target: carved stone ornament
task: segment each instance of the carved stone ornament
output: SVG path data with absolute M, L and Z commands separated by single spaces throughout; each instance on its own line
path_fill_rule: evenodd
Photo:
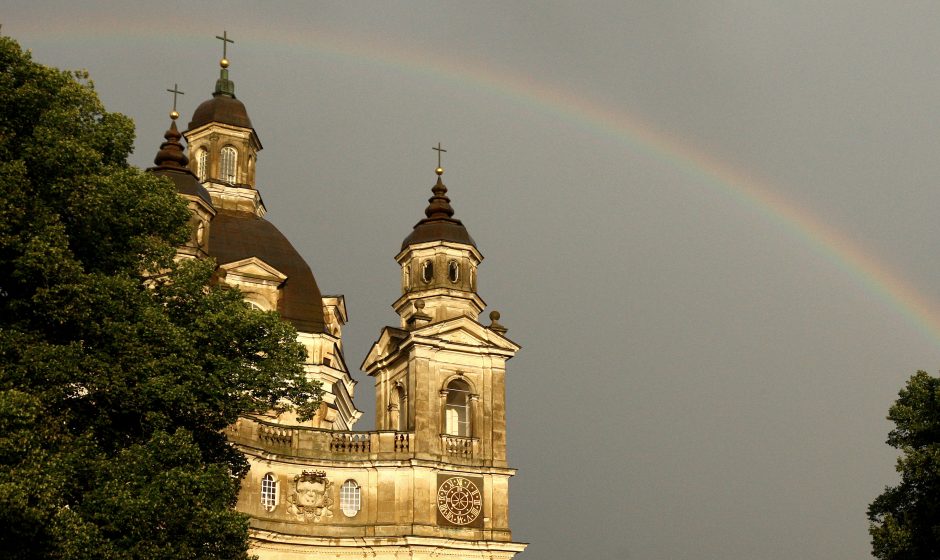
M 308 522 L 318 522 L 325 518 L 331 518 L 333 514 L 331 509 L 333 505 L 332 492 L 333 483 L 326 478 L 326 473 L 322 471 L 304 471 L 302 474 L 294 477 L 292 489 L 288 497 L 289 506 L 287 511 L 294 515 L 299 521 Z

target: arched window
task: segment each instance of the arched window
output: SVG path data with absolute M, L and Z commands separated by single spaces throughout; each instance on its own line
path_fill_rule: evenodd
M 444 414 L 445 418 L 445 434 L 450 435 L 466 437 L 470 437 L 470 416 L 469 412 L 470 396 L 470 389 L 467 383 L 459 379 L 455 379 L 448 384 L 446 398 Z
M 231 146 L 226 146 L 221 149 L 220 168 L 220 180 L 230 183 L 236 183 L 237 150 Z
M 360 488 L 356 481 L 350 479 L 344 482 L 340 491 L 340 508 L 347 517 L 353 517 L 358 513 L 361 508 L 361 497 Z
M 196 174 L 200 182 L 206 181 L 208 152 L 205 148 L 201 148 L 197 151 L 196 160 Z
M 457 261 L 450 261 L 448 267 L 448 271 L 449 279 L 452 283 L 456 283 L 459 278 L 459 266 Z
M 429 260 L 423 262 L 422 267 L 422 278 L 425 283 L 430 283 L 433 278 L 434 271 L 433 268 L 433 262 Z
M 277 479 L 272 473 L 268 473 L 263 476 L 261 483 L 261 504 L 266 510 L 271 511 L 277 506 Z

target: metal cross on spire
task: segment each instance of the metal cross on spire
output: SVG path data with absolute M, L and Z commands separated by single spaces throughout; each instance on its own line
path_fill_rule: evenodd
M 447 152 L 447 150 L 442 148 L 440 141 L 436 147 L 432 147 L 432 150 L 438 151 L 438 166 L 435 172 L 439 175 L 442 175 L 444 171 L 441 165 L 441 156 L 442 152 Z
M 223 42 L 223 57 L 220 62 L 221 66 L 225 69 L 228 65 L 227 54 L 227 43 L 234 43 L 234 40 L 228 38 L 226 29 L 223 32 L 223 36 L 217 36 L 215 37 Z
M 177 96 L 185 93 L 179 90 L 178 89 L 178 84 L 174 84 L 174 89 L 167 89 L 166 91 L 173 93 L 173 108 L 170 114 L 171 119 L 175 120 L 179 117 L 179 113 L 177 111 Z

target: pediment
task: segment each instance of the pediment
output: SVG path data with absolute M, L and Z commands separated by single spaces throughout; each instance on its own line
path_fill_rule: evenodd
M 475 321 L 467 317 L 461 317 L 429 325 L 412 332 L 416 338 L 432 338 L 443 342 L 470 346 L 489 347 L 494 347 L 515 352 L 520 349 L 518 345 L 504 336 L 487 328 Z
M 226 276 L 232 275 L 240 277 L 247 280 L 251 279 L 274 283 L 279 285 L 287 279 L 287 276 L 266 262 L 256 257 L 250 257 L 248 258 L 220 265 L 220 268 L 225 272 Z
M 473 345 L 480 345 L 484 341 L 470 333 L 462 329 L 459 329 L 440 334 L 439 338 L 446 341 L 455 343 Z
M 408 336 L 406 332 L 396 328 L 386 327 L 382 331 L 378 340 L 374 343 L 360 367 L 364 371 L 371 373 L 370 369 L 374 364 L 384 356 L 387 356 L 397 350 L 402 340 Z
M 413 345 L 428 346 L 478 354 L 499 354 L 507 359 L 512 357 L 521 347 L 513 341 L 467 317 L 460 317 L 433 324 L 410 331 L 390 327 L 386 327 L 371 348 L 361 367 L 368 375 L 374 375 L 379 369 L 401 351 Z

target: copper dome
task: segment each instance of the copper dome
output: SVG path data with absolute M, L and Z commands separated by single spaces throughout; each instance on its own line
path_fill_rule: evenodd
M 282 318 L 292 323 L 298 331 L 317 333 L 325 331 L 322 296 L 309 266 L 287 239 L 272 223 L 251 213 L 222 210 L 218 213 L 211 223 L 209 247 L 209 254 L 220 265 L 255 257 L 272 266 L 287 276 L 278 304 L 278 311 Z
M 194 112 L 192 119 L 189 123 L 189 130 L 214 122 L 246 128 L 253 128 L 245 107 L 241 101 L 225 93 L 215 92 L 212 98 L 201 103 Z
M 412 232 L 403 240 L 401 248 L 403 250 L 410 245 L 436 241 L 446 241 L 477 246 L 465 227 L 459 219 L 453 218 L 454 211 L 446 194 L 447 190 L 440 176 L 444 171 L 439 168 L 437 182 L 432 189 L 433 196 L 429 200 L 429 204 L 425 211 L 426 217 L 417 223 Z
M 167 177 L 173 182 L 179 194 L 198 197 L 211 207 L 212 203 L 210 195 L 197 178 L 187 166 L 188 160 L 179 141 L 181 137 L 174 118 L 164 136 L 165 140 L 162 144 L 154 160 L 155 166 L 146 170 L 155 175 Z

